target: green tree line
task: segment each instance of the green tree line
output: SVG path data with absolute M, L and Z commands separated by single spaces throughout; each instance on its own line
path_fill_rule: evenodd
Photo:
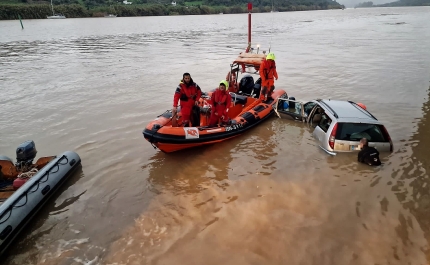
M 80 0 L 80 5 L 78 0 L 53 0 L 55 12 L 63 14 L 68 18 L 89 17 L 93 17 L 102 16 L 107 13 L 113 13 L 120 17 L 143 16 L 185 15 L 215 14 L 222 13 L 226 14 L 241 13 L 247 13 L 247 6 L 244 2 L 247 0 L 237 0 L 233 6 L 231 2 L 222 2 L 226 0 L 206 0 L 202 1 L 197 5 L 186 5 L 185 2 L 179 2 L 175 7 L 169 3 L 159 3 L 149 2 L 154 0 L 136 0 L 139 1 L 145 1 L 147 3 L 127 5 L 117 3 L 110 0 Z M 33 1 L 30 3 L 22 3 L 29 0 L 20 0 L 20 3 L 12 4 L 0 4 L 0 20 L 13 19 L 17 19 L 19 14 L 24 19 L 43 19 L 52 14 L 51 8 L 50 4 L 45 1 Z M 277 11 L 299 11 L 343 8 L 343 6 L 332 0 L 288 0 L 282 4 L 275 7 Z M 253 12 L 270 12 L 272 7 L 267 0 L 258 0 L 253 8 Z
M 46 4 L 40 5 L 28 5 L 0 5 L 0 19 L 4 20 L 11 19 L 17 19 L 19 14 L 23 19 L 38 19 L 45 18 L 49 15 L 52 15 L 51 6 Z M 55 6 L 55 12 L 60 13 L 67 14 L 67 17 L 74 18 L 80 17 L 84 17 L 88 16 L 87 10 L 81 5 L 73 4 L 71 5 L 63 5 Z

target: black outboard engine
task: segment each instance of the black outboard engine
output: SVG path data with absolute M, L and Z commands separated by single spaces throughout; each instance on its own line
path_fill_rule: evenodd
M 245 74 L 241 79 L 239 85 L 239 90 L 240 94 L 249 95 L 250 95 L 253 93 L 254 85 L 254 80 L 252 76 L 248 74 Z
M 34 141 L 30 140 L 25 142 L 24 142 L 17 147 L 16 151 L 17 161 L 15 165 L 17 169 L 24 172 L 28 170 L 32 164 L 33 161 L 36 156 L 37 152 Z

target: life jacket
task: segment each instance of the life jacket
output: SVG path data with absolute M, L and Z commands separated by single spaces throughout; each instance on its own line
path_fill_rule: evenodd
M 275 78 L 274 77 L 274 72 L 276 69 L 276 65 L 274 61 L 272 60 L 268 60 L 264 59 L 262 63 L 261 62 L 260 72 L 264 78 L 266 80 Z
M 180 100 L 183 101 L 187 101 L 191 99 L 194 100 L 196 100 L 197 96 L 197 88 L 195 83 L 190 81 L 190 85 L 188 87 L 182 80 L 180 84 L 179 84 L 181 96 L 180 95 Z
M 213 94 L 215 94 L 214 101 L 215 102 L 214 104 L 215 106 L 219 105 L 223 105 L 227 106 L 227 93 L 229 92 L 226 92 L 223 94 L 222 95 L 220 90 L 218 90 Z

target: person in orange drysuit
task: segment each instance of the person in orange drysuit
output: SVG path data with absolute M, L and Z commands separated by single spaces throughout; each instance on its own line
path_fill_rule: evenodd
M 275 88 L 274 83 L 274 79 L 278 80 L 278 75 L 276 69 L 275 57 L 274 53 L 269 53 L 266 57 L 266 59 L 262 61 L 259 71 L 261 79 L 261 85 L 262 89 L 260 95 L 260 99 L 264 100 L 265 101 L 272 95 L 273 91 Z
M 181 107 L 180 111 L 182 116 L 183 126 L 188 127 L 189 125 L 191 112 L 194 105 L 198 106 L 202 93 L 200 87 L 194 82 L 189 73 L 184 73 L 183 78 L 180 83 L 177 87 L 174 96 L 172 113 L 175 118 L 177 111 L 178 101 L 180 101 L 180 105 Z
M 231 104 L 231 95 L 227 90 L 230 84 L 226 80 L 222 80 L 217 90 L 212 94 L 210 102 L 211 106 L 211 115 L 209 125 L 211 127 L 216 126 L 220 120 L 225 123 L 229 121 L 228 112 L 229 108 Z

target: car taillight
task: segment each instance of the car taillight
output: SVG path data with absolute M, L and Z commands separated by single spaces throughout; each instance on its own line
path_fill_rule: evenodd
M 333 148 L 334 150 L 335 138 L 335 137 L 337 129 L 338 124 L 336 123 L 334 126 L 332 131 L 331 132 L 328 143 L 332 150 Z
M 381 127 L 382 127 L 384 137 L 390 142 L 390 152 L 394 151 L 393 150 L 393 144 L 390 136 L 388 132 L 385 127 L 385 126 L 382 125 Z

